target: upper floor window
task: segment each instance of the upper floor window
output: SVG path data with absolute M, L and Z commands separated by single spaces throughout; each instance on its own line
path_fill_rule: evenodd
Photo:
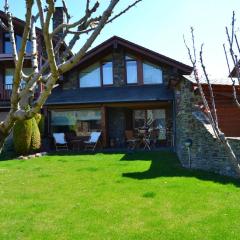
M 108 58 L 103 61 L 104 62 L 94 64 L 80 71 L 80 88 L 89 87 L 99 87 L 102 85 L 112 85 L 113 83 L 113 62 Z
M 137 60 L 132 57 L 128 56 L 127 55 L 125 59 L 126 63 L 126 72 L 127 84 L 137 84 L 138 80 L 137 71 Z
M 80 72 L 80 87 L 100 87 L 101 85 L 100 70 L 100 66 L 99 64 L 95 64 L 87 68 Z
M 4 33 L 4 53 L 10 54 L 13 53 L 12 46 L 10 39 L 10 34 L 8 33 Z M 20 51 L 21 47 L 22 37 L 18 35 L 16 35 L 15 38 L 17 51 Z M 31 52 L 31 43 L 28 39 L 26 46 L 26 52 L 29 53 Z
M 160 67 L 156 65 L 152 64 L 148 62 L 144 62 L 143 65 L 143 80 L 144 84 L 158 84 L 162 83 L 162 71 Z
M 5 90 L 11 90 L 12 88 L 13 82 L 13 78 L 15 69 L 13 68 L 6 68 L 5 71 L 4 84 Z M 32 73 L 32 69 L 30 68 L 23 68 L 23 72 L 27 75 L 30 75 Z M 24 85 L 24 82 L 21 82 L 21 87 L 25 86 Z
M 102 69 L 103 85 L 112 85 L 113 83 L 113 65 L 112 61 L 107 61 L 109 62 L 104 62 L 102 65 Z

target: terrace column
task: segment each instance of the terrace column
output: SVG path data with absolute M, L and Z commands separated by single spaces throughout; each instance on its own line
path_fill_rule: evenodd
M 102 106 L 101 109 L 101 123 L 102 139 L 103 147 L 108 147 L 108 127 L 107 118 L 108 120 L 107 112 L 107 108 L 106 106 Z

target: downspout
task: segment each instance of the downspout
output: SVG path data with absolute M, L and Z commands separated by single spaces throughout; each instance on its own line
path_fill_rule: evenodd
M 174 137 L 173 142 L 173 149 L 175 153 L 176 151 L 176 107 L 175 98 L 176 100 L 175 93 L 175 88 L 174 90 L 174 98 L 172 102 L 172 108 L 173 124 L 173 139 Z

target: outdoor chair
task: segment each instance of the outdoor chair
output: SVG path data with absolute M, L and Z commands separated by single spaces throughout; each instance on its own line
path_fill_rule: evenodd
M 90 150 L 95 151 L 96 148 L 98 143 L 100 140 L 101 132 L 92 132 L 88 141 L 84 141 L 85 146 L 85 150 Z
M 65 139 L 65 134 L 63 133 L 53 133 L 53 136 L 55 145 L 56 151 L 64 150 L 68 150 L 68 145 Z
M 134 133 L 133 130 L 126 130 L 125 132 L 125 136 L 127 147 L 128 149 L 133 150 L 138 146 L 139 141 L 140 140 L 134 137 Z

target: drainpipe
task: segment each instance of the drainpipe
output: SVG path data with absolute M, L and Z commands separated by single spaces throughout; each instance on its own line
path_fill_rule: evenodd
M 187 139 L 184 143 L 185 147 L 187 148 L 188 154 L 188 167 L 191 168 L 191 152 L 192 140 L 191 139 Z
M 175 90 L 174 92 L 174 98 L 172 102 L 172 109 L 173 125 L 173 139 L 174 137 L 173 142 L 173 148 L 175 153 L 176 151 L 176 110 L 175 95 Z

